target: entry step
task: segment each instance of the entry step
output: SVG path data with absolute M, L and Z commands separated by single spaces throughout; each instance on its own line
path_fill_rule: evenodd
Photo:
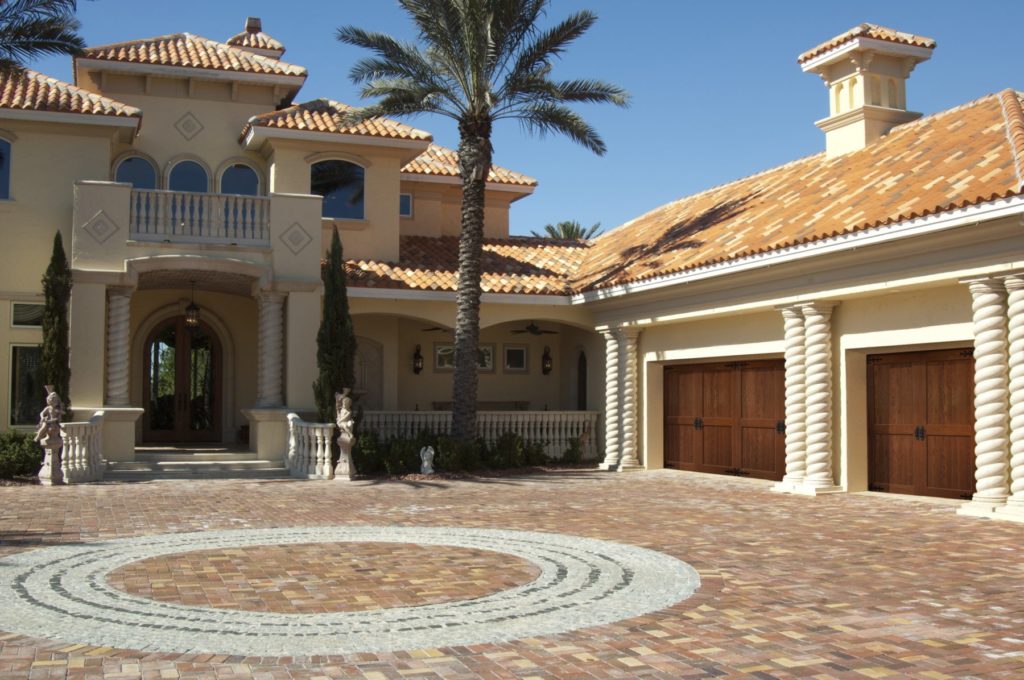
M 171 456 L 165 454 L 155 460 L 141 460 L 122 462 L 107 462 L 105 480 L 172 479 L 235 478 L 289 478 L 288 470 L 283 466 L 281 461 L 257 460 L 253 454 L 234 454 L 247 456 L 243 459 L 233 458 L 225 460 L 200 460 L 185 458 L 186 454 Z

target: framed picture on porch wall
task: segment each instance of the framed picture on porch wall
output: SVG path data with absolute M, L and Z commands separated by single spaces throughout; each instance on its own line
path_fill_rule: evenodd
M 439 372 L 449 372 L 454 370 L 455 358 L 454 345 L 450 343 L 434 343 L 434 371 Z M 479 344 L 477 367 L 480 372 L 493 372 L 495 368 L 495 344 L 490 344 Z
M 508 373 L 528 373 L 528 347 L 524 344 L 503 344 L 503 372 Z

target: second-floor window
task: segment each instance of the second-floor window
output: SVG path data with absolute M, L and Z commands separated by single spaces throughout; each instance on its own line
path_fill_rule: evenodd
M 227 194 L 246 195 L 255 196 L 259 194 L 259 177 L 254 169 L 244 164 L 238 163 L 232 165 L 225 169 L 221 176 L 220 193 Z
M 185 160 L 175 164 L 170 173 L 168 181 L 168 189 L 172 191 L 181 192 L 204 193 L 209 190 L 209 179 L 205 168 L 197 162 L 189 160 Z
M 10 198 L 10 185 L 11 175 L 10 171 L 11 159 L 11 144 L 7 140 L 0 138 L 0 200 L 6 200 Z
M 339 160 L 326 160 L 311 165 L 311 193 L 323 196 L 322 217 L 349 219 L 364 219 L 364 169 L 355 163 Z
M 157 173 L 152 164 L 144 158 L 137 156 L 133 156 L 124 159 L 118 165 L 115 172 L 115 181 L 132 184 L 133 189 L 156 189 L 157 183 Z

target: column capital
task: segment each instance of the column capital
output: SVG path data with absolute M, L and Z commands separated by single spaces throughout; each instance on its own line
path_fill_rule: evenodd
M 1002 277 L 1002 280 L 1007 290 L 1011 291 L 1024 289 L 1024 271 L 1020 272 L 1015 272 Z
M 981 276 L 964 278 L 959 280 L 959 283 L 967 285 L 970 290 L 981 292 L 989 291 L 998 292 L 1003 290 L 1004 286 L 1003 282 L 998 276 L 992 275 Z
M 106 291 L 108 297 L 131 297 L 136 290 L 136 286 L 120 285 L 108 285 Z
M 812 301 L 810 302 L 802 303 L 798 306 L 805 312 L 811 311 L 821 313 L 828 313 L 832 311 L 839 305 L 839 301 Z
M 258 300 L 271 302 L 285 299 L 287 297 L 287 293 L 276 291 L 272 291 L 260 290 L 253 296 Z
M 642 328 L 631 326 L 617 328 L 617 332 L 620 337 L 627 340 L 634 340 L 639 337 L 643 330 Z
M 802 318 L 803 314 L 803 307 L 805 303 L 793 303 L 795 304 L 778 305 L 774 308 L 781 312 L 784 318 Z

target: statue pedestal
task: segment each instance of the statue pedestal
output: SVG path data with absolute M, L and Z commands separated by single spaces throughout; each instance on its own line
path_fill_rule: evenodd
M 346 451 L 342 446 L 340 453 L 339 461 L 334 469 L 334 479 L 341 481 L 352 481 L 354 477 L 354 467 L 351 460 L 351 450 Z
M 38 478 L 43 486 L 61 485 L 65 483 L 60 462 L 60 452 L 63 445 L 59 445 L 55 447 L 44 447 L 44 462 L 38 473 Z

